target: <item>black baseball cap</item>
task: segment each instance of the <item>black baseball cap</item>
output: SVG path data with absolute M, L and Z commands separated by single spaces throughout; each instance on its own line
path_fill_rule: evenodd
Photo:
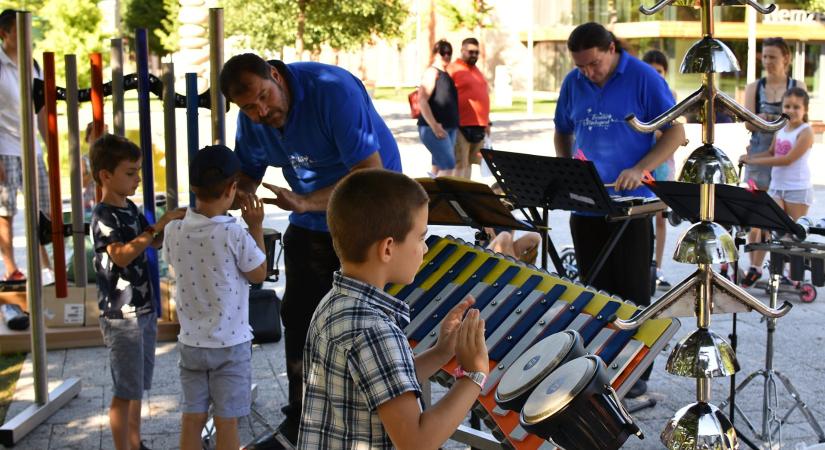
M 0 14 L 0 28 L 4 29 L 9 29 L 12 25 L 16 23 L 16 15 L 19 10 L 9 9 L 4 9 Z
M 197 187 L 203 187 L 215 185 L 235 176 L 241 170 L 241 163 L 234 151 L 223 145 L 213 145 L 205 147 L 196 153 L 195 157 L 190 161 L 189 176 L 190 185 Z

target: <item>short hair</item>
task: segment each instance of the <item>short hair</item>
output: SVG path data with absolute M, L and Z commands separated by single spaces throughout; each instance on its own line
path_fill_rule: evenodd
M 206 201 L 215 200 L 221 197 L 228 187 L 239 180 L 240 176 L 240 172 L 239 172 L 230 177 L 206 186 L 194 186 L 190 185 L 190 189 L 197 199 L 201 201 Z M 203 175 L 206 177 L 218 177 L 219 169 L 207 169 Z
M 111 134 L 105 134 L 98 139 L 91 145 L 90 152 L 90 157 L 92 173 L 93 177 L 99 185 L 101 181 L 99 174 L 101 170 L 106 170 L 113 173 L 117 166 L 123 161 L 136 161 L 141 159 L 142 154 L 140 148 L 135 144 L 124 137 Z
M 250 87 L 248 84 L 242 83 L 240 79 L 242 74 L 252 74 L 264 79 L 271 79 L 271 70 L 273 66 L 256 54 L 250 53 L 246 53 L 234 56 L 227 61 L 221 70 L 219 77 L 219 84 L 221 92 L 226 99 L 231 101 L 233 96 L 246 93 Z
M 451 55 L 453 51 L 452 46 L 449 41 L 444 39 L 440 39 L 442 40 L 437 41 L 434 46 L 432 50 L 432 55 L 438 54 L 442 56 L 449 51 Z
M 771 46 L 779 48 L 783 56 L 787 57 L 791 54 L 789 45 L 787 43 L 782 37 L 770 37 L 772 38 L 767 38 L 762 41 L 762 48 L 766 47 Z
M 8 9 L 4 9 L 0 14 L 0 30 L 7 32 L 16 24 L 16 15 L 19 10 Z
M 331 195 L 327 211 L 327 220 L 335 251 L 342 261 L 361 263 L 366 261 L 369 247 L 385 238 L 390 237 L 399 242 L 403 242 L 413 227 L 414 214 L 417 209 L 428 204 L 428 195 L 419 183 L 403 174 L 382 169 L 364 169 L 353 172 L 340 181 Z
M 622 49 L 619 41 L 613 33 L 600 24 L 594 22 L 590 22 L 578 26 L 572 31 L 566 44 L 570 52 L 577 52 L 593 48 L 597 48 L 602 51 L 607 51 L 612 42 L 615 46 L 617 52 Z
M 807 91 L 802 88 L 798 86 L 794 86 L 789 89 L 785 92 L 783 96 L 783 100 L 788 97 L 796 97 L 802 99 L 806 111 L 803 117 L 803 122 L 808 122 L 809 120 L 808 116 L 809 102 L 810 97 Z
M 462 47 L 463 47 L 467 45 L 474 45 L 479 46 L 479 42 L 476 38 L 472 37 L 468 37 L 462 41 Z
M 658 50 L 653 49 L 648 51 L 643 55 L 642 59 L 644 63 L 651 64 L 657 64 L 661 66 L 666 73 L 668 70 L 668 62 L 667 58 L 664 53 Z

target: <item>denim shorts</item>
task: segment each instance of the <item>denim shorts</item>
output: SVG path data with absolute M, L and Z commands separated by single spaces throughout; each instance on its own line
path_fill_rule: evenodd
M 441 170 L 451 170 L 455 168 L 456 162 L 454 149 L 456 140 L 457 128 L 445 129 L 447 136 L 443 139 L 438 139 L 432 129 L 428 126 L 419 126 L 419 135 L 421 141 L 432 154 L 432 164 Z
M 113 383 L 113 395 L 118 398 L 129 400 L 141 400 L 144 390 L 150 389 L 152 381 L 155 362 L 155 349 L 157 337 L 157 315 L 152 309 L 149 313 L 118 319 L 99 317 L 100 326 L 102 331 L 104 343 L 109 350 L 110 366 Z
M 814 191 L 811 187 L 807 189 L 789 190 L 782 190 L 770 189 L 767 194 L 776 199 L 780 199 L 787 203 L 802 204 L 809 206 L 813 205 L 814 197 Z
M 251 342 L 246 342 L 237 345 L 223 348 L 200 348 L 178 343 L 180 359 L 179 363 L 181 383 L 183 395 L 182 413 L 206 413 L 209 409 L 210 401 L 213 405 L 214 416 L 225 418 L 243 417 L 250 413 L 251 405 Z

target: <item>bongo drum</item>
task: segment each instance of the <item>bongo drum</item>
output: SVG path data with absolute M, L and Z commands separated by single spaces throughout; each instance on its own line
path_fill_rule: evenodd
M 566 450 L 618 450 L 632 433 L 643 439 L 642 433 L 622 404 L 610 384 L 604 364 L 598 356 L 588 355 L 573 360 L 560 367 L 541 382 L 528 398 L 520 414 L 520 423 L 528 431 L 545 439 L 550 439 L 556 444 Z
M 535 344 L 518 358 L 503 375 L 496 389 L 495 398 L 496 402 L 502 409 L 519 412 L 536 386 L 557 368 L 574 359 L 585 355 L 583 340 L 580 334 L 574 330 L 566 330 L 547 337 Z

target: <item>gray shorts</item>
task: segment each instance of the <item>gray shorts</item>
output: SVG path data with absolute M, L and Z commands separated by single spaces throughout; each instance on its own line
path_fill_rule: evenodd
M 767 191 L 770 185 L 771 177 L 771 166 L 762 166 L 746 165 L 745 168 L 744 182 L 746 183 L 752 179 L 756 185 L 758 189 Z
M 104 343 L 109 350 L 110 364 L 113 383 L 113 395 L 118 398 L 130 400 L 141 400 L 144 391 L 151 388 L 155 359 L 155 350 L 157 335 L 157 314 L 153 311 L 136 317 L 120 319 L 99 318 L 101 328 L 103 335 Z
M 814 190 L 810 187 L 809 189 L 789 190 L 782 190 L 770 189 L 767 193 L 772 197 L 788 203 L 803 204 L 810 206 L 813 204 L 814 196 Z
M 178 343 L 180 359 L 179 363 L 181 383 L 183 394 L 182 413 L 207 413 L 212 402 L 214 416 L 225 418 L 242 417 L 250 414 L 251 402 L 251 341 L 233 346 L 224 348 L 200 348 Z
M 13 217 L 17 211 L 17 195 L 22 183 L 22 175 L 21 160 L 19 156 L 7 155 L 0 155 L 0 165 L 2 165 L 4 172 L 3 180 L 0 183 L 0 216 L 5 217 Z

